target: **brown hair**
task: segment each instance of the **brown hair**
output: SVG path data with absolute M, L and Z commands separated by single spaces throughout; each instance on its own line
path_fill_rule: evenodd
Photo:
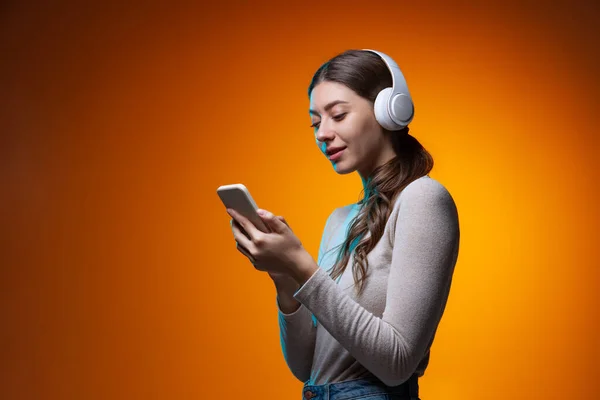
M 413 181 L 427 174 L 432 170 L 434 163 L 432 156 L 409 132 L 409 126 L 399 131 L 389 131 L 382 127 L 384 134 L 389 135 L 396 155 L 393 159 L 375 169 L 367 179 L 366 192 L 360 202 L 361 206 L 358 215 L 351 223 L 345 240 L 340 246 L 336 261 L 330 273 L 333 280 L 342 275 L 349 261 L 352 251 L 354 251 L 353 276 L 355 283 L 359 283 L 359 295 L 363 289 L 368 266 L 367 254 L 374 248 L 381 238 L 397 197 L 404 188 Z M 384 61 L 377 55 L 371 52 L 359 50 L 347 50 L 326 62 L 315 72 L 308 89 L 309 100 L 314 86 L 325 81 L 339 82 L 374 104 L 375 99 L 380 90 L 392 86 L 392 77 Z M 365 237 L 368 232 L 371 237 Z

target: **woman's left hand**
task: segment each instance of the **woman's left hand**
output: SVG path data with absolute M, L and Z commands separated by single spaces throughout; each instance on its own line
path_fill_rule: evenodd
M 252 222 L 232 209 L 227 209 L 228 214 L 241 226 L 248 236 L 244 234 L 236 224 L 232 224 L 232 229 L 240 252 L 250 259 L 257 270 L 275 273 L 282 273 L 296 277 L 301 260 L 308 255 L 301 242 L 288 226 L 288 225 L 271 213 L 265 210 L 259 210 L 259 215 L 271 232 L 265 233 L 256 228 Z

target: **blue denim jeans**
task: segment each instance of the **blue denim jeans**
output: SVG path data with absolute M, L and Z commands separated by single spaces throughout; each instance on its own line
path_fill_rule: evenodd
M 400 385 L 392 387 L 387 386 L 378 379 L 370 377 L 320 385 L 309 385 L 305 383 L 303 390 L 303 395 L 302 400 L 357 400 L 361 399 L 376 400 L 420 400 L 418 396 L 418 375 L 413 375 L 409 380 Z

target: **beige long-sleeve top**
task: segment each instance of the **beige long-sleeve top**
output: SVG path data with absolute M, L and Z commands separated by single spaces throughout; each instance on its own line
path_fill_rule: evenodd
M 426 175 L 408 184 L 396 199 L 382 237 L 368 256 L 369 265 L 363 293 L 357 297 L 352 272 L 352 256 L 344 273 L 336 282 L 329 275 L 341 243 L 346 237 L 349 224 L 359 211 L 359 205 L 353 204 L 335 209 L 327 219 L 320 246 L 318 260 L 319 269 L 293 295 L 302 305 L 290 314 L 282 313 L 277 299 L 281 345 L 284 357 L 292 373 L 301 381 L 316 385 L 374 376 L 390 387 L 399 385 L 415 374 L 422 377 L 429 362 L 431 347 L 448 298 L 453 274 L 458 255 L 460 233 L 457 208 L 449 192 L 441 183 Z

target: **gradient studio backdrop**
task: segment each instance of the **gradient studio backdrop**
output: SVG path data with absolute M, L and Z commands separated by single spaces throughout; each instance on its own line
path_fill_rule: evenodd
M 316 148 L 308 114 L 307 86 L 314 71 L 329 58 L 348 48 L 376 48 L 395 57 L 406 76 L 418 110 L 410 131 L 434 154 L 436 164 L 431 176 L 448 187 L 460 210 L 461 249 L 449 302 L 433 346 L 430 366 L 420 382 L 422 399 L 595 398 L 599 395 L 598 293 L 600 278 L 597 249 L 598 89 L 598 12 L 591 2 L 554 3 L 490 1 L 481 4 L 384 2 L 370 8 L 358 1 L 296 5 L 222 1 L 205 5 L 27 5 L 7 1 L 0 7 L 1 251 L 0 397 L 4 399 L 299 399 L 302 386 L 287 368 L 280 349 L 274 287 L 266 274 L 256 271 L 235 248 L 226 213 L 215 192 L 218 185 L 243 182 L 261 206 L 285 217 L 315 259 L 325 219 L 334 208 L 358 200 L 362 188 L 357 174 L 339 176 Z

